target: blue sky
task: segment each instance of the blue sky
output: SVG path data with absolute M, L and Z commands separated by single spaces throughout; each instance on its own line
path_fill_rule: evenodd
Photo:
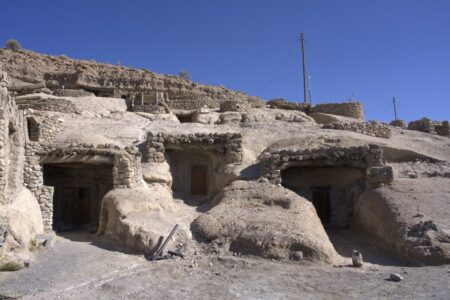
M 439 120 L 450 119 L 450 1 L 444 0 L 379 0 L 375 1 L 363 0 L 258 1 L 254 0 L 182 0 L 148 1 L 84 0 L 71 1 L 43 0 L 37 1 L 7 0 L 2 2 L 0 13 L 0 43 L 14 37 L 27 49 L 40 52 L 120 64 L 141 68 L 147 68 L 158 73 L 175 74 L 184 69 L 190 73 L 194 81 L 223 86 L 267 99 L 281 97 L 294 101 L 302 101 L 301 63 L 298 36 L 301 31 L 305 33 L 307 68 L 311 81 L 313 103 L 345 101 L 352 97 L 363 101 L 367 119 L 393 120 L 392 97 L 397 97 L 399 118 L 409 121 L 425 116 Z

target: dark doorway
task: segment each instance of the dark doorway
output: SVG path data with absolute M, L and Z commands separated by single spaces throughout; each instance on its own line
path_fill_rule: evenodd
M 106 193 L 113 188 L 113 178 L 112 165 L 108 164 L 59 163 L 52 163 L 48 164 L 44 164 L 44 183 L 45 185 L 54 187 L 53 204 L 53 229 L 58 232 L 73 230 L 87 230 L 95 232 L 98 225 L 101 206 L 101 200 Z
M 207 190 L 208 185 L 207 184 L 207 166 L 205 165 L 194 165 L 192 166 L 191 167 L 191 194 L 194 195 L 206 195 L 208 191 Z
M 186 204 L 193 206 L 197 206 L 212 198 L 216 192 L 216 174 L 214 171 L 214 165 L 212 159 L 211 152 L 194 149 L 166 149 L 165 156 L 170 167 L 170 171 L 172 176 L 172 189 L 174 197 L 175 198 L 183 200 Z
M 70 187 L 64 187 L 55 189 L 55 198 L 60 199 L 58 204 L 60 213 L 59 214 L 59 220 L 55 220 L 58 222 L 64 221 L 75 226 L 81 226 L 90 223 L 90 206 L 88 194 L 89 190 L 88 188 Z
M 180 123 L 190 123 L 194 122 L 194 116 L 193 112 L 189 112 L 185 113 L 177 113 L 176 116 Z
M 312 202 L 316 210 L 319 217 L 323 224 L 326 224 L 330 222 L 331 209 L 330 208 L 330 199 L 329 190 L 325 188 L 318 188 L 313 190 L 312 195 Z
M 27 120 L 27 124 L 28 136 L 30 141 L 39 141 L 39 125 L 37 121 L 33 118 L 32 117 L 28 117 Z

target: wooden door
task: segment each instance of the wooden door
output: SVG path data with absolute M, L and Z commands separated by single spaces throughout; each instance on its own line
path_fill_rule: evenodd
M 193 165 L 195 166 L 191 166 L 191 194 L 194 195 L 206 195 L 208 191 L 207 190 L 208 185 L 207 178 L 207 166 L 201 165 Z
M 313 201 L 312 201 L 315 208 L 320 219 L 321 219 L 322 223 L 329 223 L 330 219 L 330 202 L 329 191 L 327 190 L 314 190 L 313 193 Z
M 61 219 L 62 222 L 68 224 L 73 224 L 74 226 L 87 224 L 89 221 L 89 200 L 87 196 L 87 189 L 80 188 L 76 187 L 62 187 L 60 195 Z

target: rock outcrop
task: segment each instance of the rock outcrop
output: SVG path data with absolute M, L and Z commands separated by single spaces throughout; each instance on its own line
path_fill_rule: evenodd
M 204 105 L 219 108 L 221 102 L 229 100 L 252 103 L 260 105 L 261 100 L 250 96 L 221 87 L 207 86 L 183 79 L 177 76 L 165 75 L 160 75 L 144 69 L 129 68 L 117 65 L 98 63 L 94 61 L 86 61 L 70 59 L 63 55 L 59 56 L 44 55 L 25 50 L 11 51 L 3 49 L 0 53 L 0 64 L 10 77 L 13 84 L 20 84 L 41 81 L 45 82 L 46 86 L 60 95 L 72 96 L 75 92 L 61 92 L 62 89 L 80 90 L 85 91 L 76 95 L 86 95 L 86 92 L 101 96 L 106 96 L 131 99 L 140 98 L 141 93 L 163 92 L 167 94 L 169 99 L 168 104 L 171 108 L 182 109 L 199 108 Z
M 355 205 L 354 214 L 354 226 L 363 230 L 371 237 L 375 237 L 376 245 L 391 255 L 411 265 L 434 265 L 450 263 L 450 220 L 445 204 L 450 201 L 450 190 L 445 179 L 439 178 L 420 179 L 408 178 L 397 179 L 392 187 L 383 187 L 376 190 L 365 192 Z
M 306 259 L 321 262 L 332 263 L 336 261 L 337 255 L 315 212 L 314 208 L 310 202 L 291 191 L 271 184 L 267 182 L 247 181 L 235 181 L 229 186 L 215 199 L 217 205 L 206 213 L 195 220 L 192 225 L 195 234 L 208 241 L 213 241 L 217 239 L 228 239 L 229 246 L 232 251 L 242 253 L 277 259 L 288 259 L 291 252 L 302 251 Z

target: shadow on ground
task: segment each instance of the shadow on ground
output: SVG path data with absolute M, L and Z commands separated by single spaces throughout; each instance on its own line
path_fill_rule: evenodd
M 334 246 L 336 251 L 342 256 L 348 258 L 352 257 L 353 250 L 357 250 L 362 253 L 364 262 L 368 262 L 374 264 L 389 266 L 404 266 L 404 264 L 387 256 L 386 253 L 370 245 L 370 241 L 362 234 L 352 229 L 327 229 L 327 233 L 331 241 Z

